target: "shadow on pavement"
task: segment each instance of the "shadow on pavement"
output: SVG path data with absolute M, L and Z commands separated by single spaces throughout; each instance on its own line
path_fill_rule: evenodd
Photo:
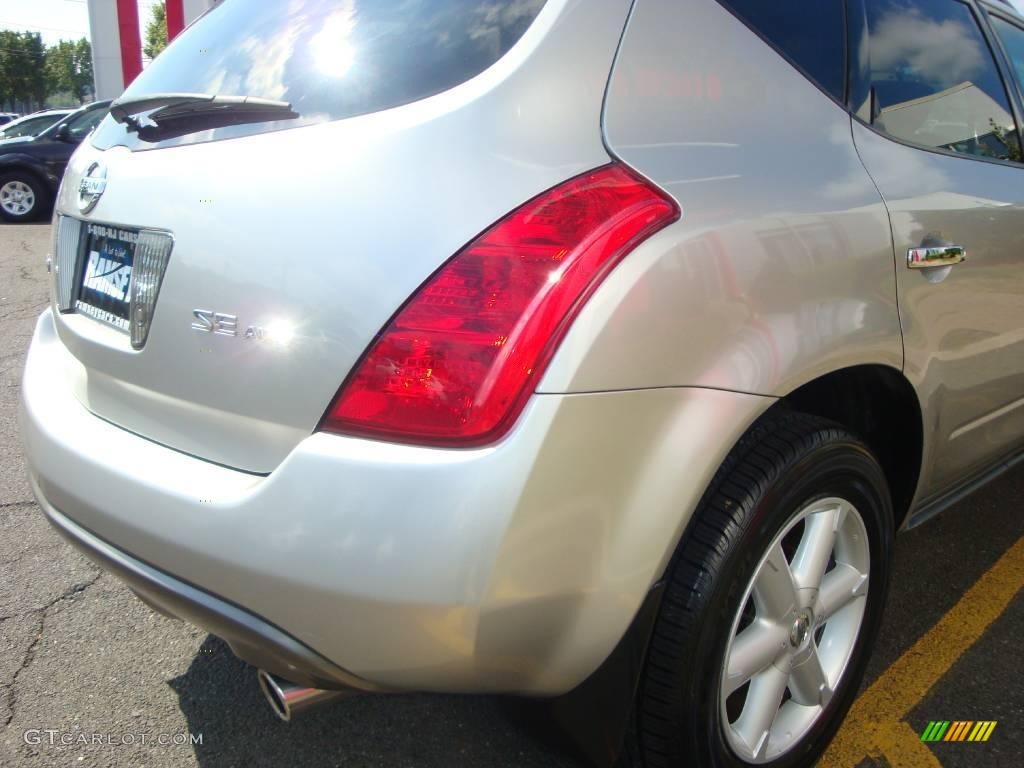
M 578 768 L 580 763 L 567 754 L 552 756 L 552 736 L 537 726 L 532 703 L 477 696 L 407 695 L 357 696 L 309 713 L 290 723 L 282 723 L 273 714 L 259 690 L 254 669 L 236 658 L 225 643 L 208 635 L 186 673 L 170 681 L 192 734 L 202 734 L 202 743 L 193 746 L 198 763 L 209 768 L 248 765 L 300 765 L 306 768 L 333 766 L 477 766 L 487 768 L 502 766 L 559 766 Z

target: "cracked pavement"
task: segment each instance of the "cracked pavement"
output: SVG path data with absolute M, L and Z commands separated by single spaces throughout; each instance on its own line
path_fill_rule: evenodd
M 101 572 L 69 546 L 50 527 L 33 501 L 21 455 L 16 416 L 22 360 L 37 316 L 47 303 L 47 276 L 44 265 L 50 234 L 50 225 L 0 225 L 0 766 L 205 766 L 422 766 L 483 768 L 581 765 L 538 726 L 530 706 L 489 697 L 404 695 L 354 697 L 288 724 L 277 722 L 261 698 L 252 669 L 235 659 L 223 643 L 197 628 L 154 614 L 117 580 Z M 961 595 L 1024 531 L 1024 468 L 1019 468 L 931 523 L 898 539 L 887 615 L 869 667 L 868 681 L 875 678 L 953 605 Z M 988 753 L 963 751 L 959 759 L 974 767 L 1023 764 L 1024 691 L 1019 639 L 1024 632 L 1024 596 L 1019 594 L 1011 609 L 951 671 L 917 710 L 923 720 L 959 717 L 963 711 L 1000 721 L 999 761 L 986 761 Z M 184 746 L 24 743 L 27 729 L 55 729 L 72 734 L 202 734 L 203 744 Z

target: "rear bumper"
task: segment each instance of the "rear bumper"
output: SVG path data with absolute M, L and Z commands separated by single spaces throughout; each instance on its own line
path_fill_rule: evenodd
M 317 433 L 301 441 L 274 471 L 265 477 L 232 470 L 164 447 L 95 417 L 72 393 L 89 391 L 82 367 L 61 343 L 48 310 L 40 317 L 27 360 L 22 390 L 21 425 L 33 488 L 53 523 L 98 561 L 115 571 L 151 603 L 226 638 L 241 656 L 295 681 L 379 689 L 560 694 L 574 687 L 598 667 L 620 640 L 666 562 L 711 476 L 742 431 L 772 402 L 766 398 L 711 390 L 685 389 L 534 397 L 514 431 L 496 446 L 460 451 L 402 446 Z
M 248 611 L 127 555 L 78 525 L 49 505 L 33 481 L 33 489 L 47 518 L 60 534 L 93 561 L 122 580 L 141 599 L 160 613 L 201 626 L 227 642 L 238 657 L 253 665 L 300 684 L 318 688 L 336 688 L 379 692 L 378 687 L 341 669 L 279 628 Z

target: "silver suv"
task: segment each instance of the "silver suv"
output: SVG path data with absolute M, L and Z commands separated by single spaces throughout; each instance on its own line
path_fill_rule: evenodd
M 501 692 L 552 698 L 594 759 L 648 766 L 810 765 L 836 731 L 859 685 L 885 602 L 893 534 L 930 517 L 1022 456 L 1024 445 L 1024 174 L 1019 127 L 1024 119 L 1024 21 L 1006 3 L 974 0 L 586 0 L 466 0 L 256 3 L 224 0 L 177 39 L 127 90 L 72 159 L 54 213 L 52 305 L 39 319 L 23 378 L 22 428 L 34 492 L 55 527 L 159 610 L 208 628 L 252 664 L 282 718 L 351 691 Z

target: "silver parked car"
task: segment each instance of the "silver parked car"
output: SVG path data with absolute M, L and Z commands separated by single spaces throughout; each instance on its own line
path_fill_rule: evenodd
M 13 138 L 36 136 L 44 130 L 71 113 L 71 109 L 54 109 L 36 112 L 14 120 L 0 127 L 0 141 Z
M 258 3 L 224 0 L 171 44 L 135 81 L 72 158 L 55 206 L 51 306 L 39 319 L 25 369 L 21 421 L 34 492 L 55 527 L 159 610 L 209 629 L 252 665 L 282 718 L 351 691 L 501 692 L 557 699 L 567 728 L 595 760 L 649 766 L 811 765 L 836 731 L 859 686 L 885 604 L 893 535 L 932 516 L 1024 455 L 1024 173 L 1019 128 L 1024 112 L 1024 20 L 1002 2 L 971 0 L 818 0 L 815 4 L 736 0 L 475 0 Z

